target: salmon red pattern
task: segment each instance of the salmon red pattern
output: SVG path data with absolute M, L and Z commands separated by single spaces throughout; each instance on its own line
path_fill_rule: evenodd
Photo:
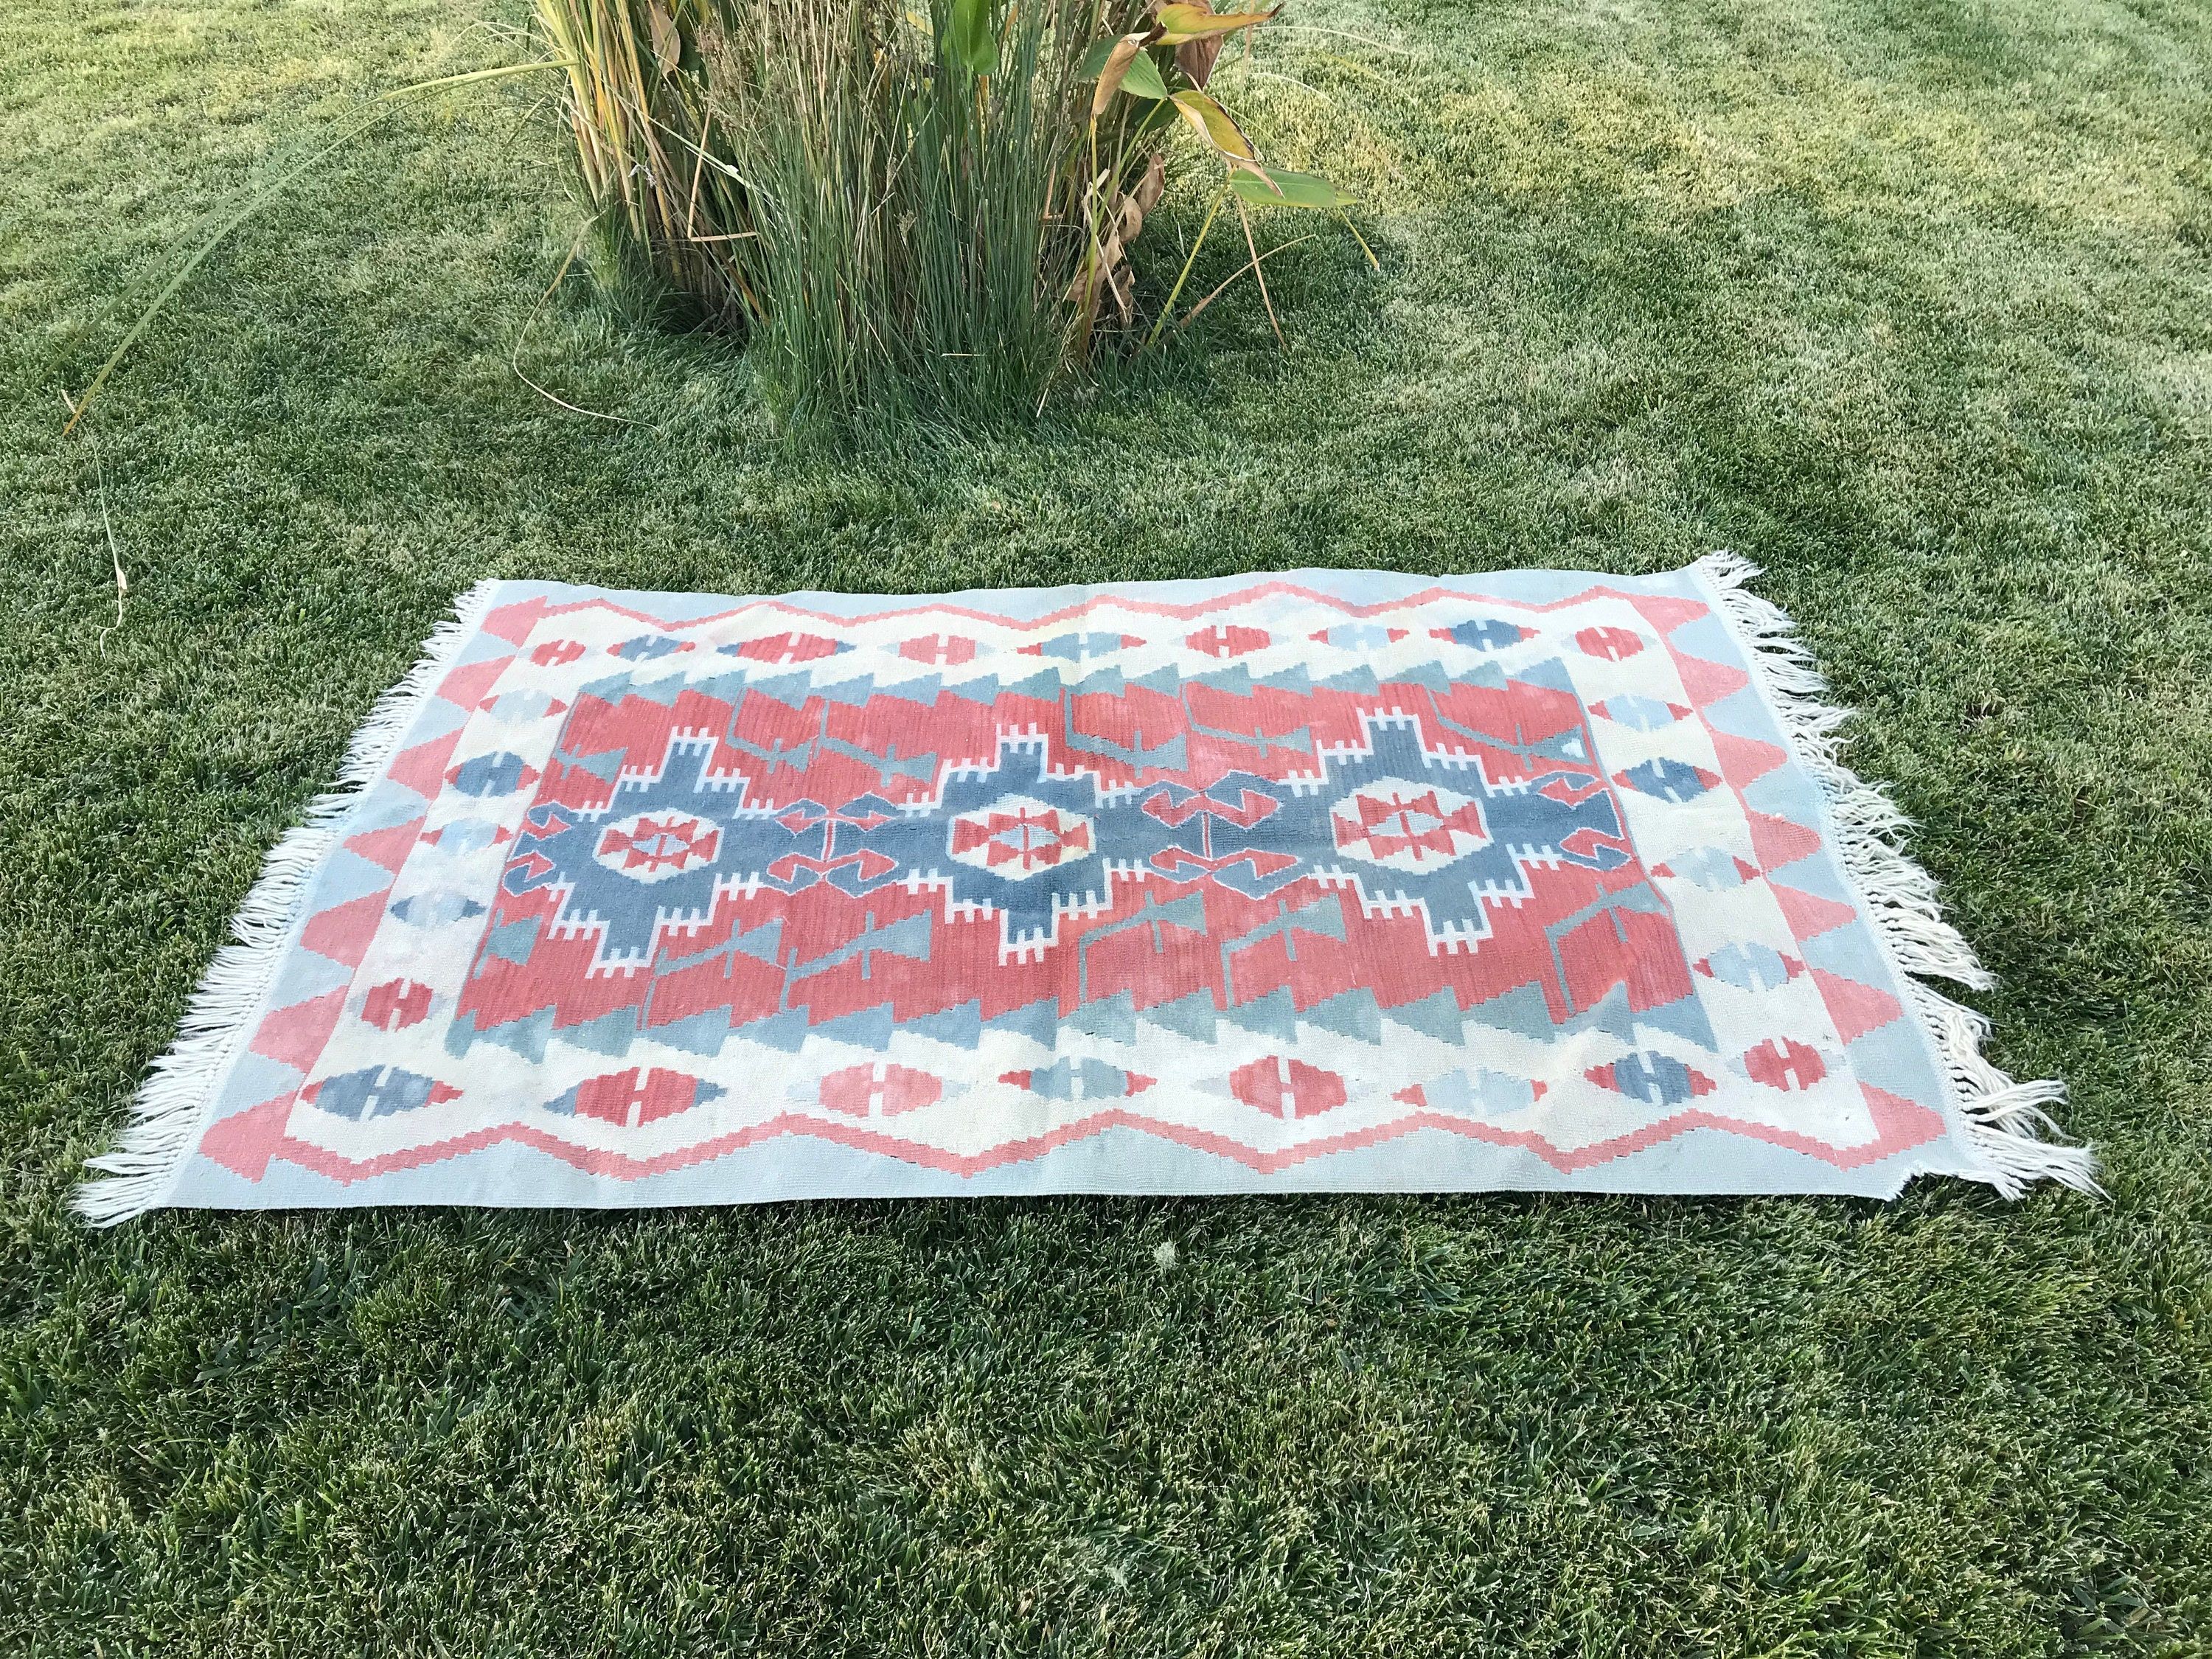
M 1935 1048 L 1825 832 L 1821 802 L 1715 597 L 1694 571 L 1638 580 L 1544 572 L 1443 580 L 1308 571 L 1216 581 L 900 599 L 820 595 L 725 600 L 511 583 L 483 593 L 385 760 L 337 822 L 270 981 L 216 1085 L 167 1202 L 273 1205 L 424 1201 L 612 1205 L 879 1194 L 1568 1187 L 1634 1190 L 1893 1192 L 1916 1172 L 1977 1172 Z

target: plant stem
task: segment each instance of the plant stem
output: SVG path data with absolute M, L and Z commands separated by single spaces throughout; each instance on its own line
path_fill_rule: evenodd
M 1214 289 L 1193 307 L 1169 333 L 1168 337 L 1170 341 L 1188 325 L 1245 271 L 1257 270 L 1257 261 L 1248 261 L 1246 265 L 1240 267 Z M 1271 248 L 1261 258 L 1273 257 L 1313 239 L 1310 234 Z
M 1251 258 L 1253 271 L 1259 286 L 1265 310 L 1280 349 L 1287 349 L 1287 343 L 1273 307 L 1248 212 L 1240 199 L 1237 207 Z
M 1186 283 L 1197 256 L 1222 206 L 1230 198 L 1231 191 L 1225 184 L 1215 198 L 1151 333 L 1147 337 L 1143 349 L 1148 351 L 1156 343 Z

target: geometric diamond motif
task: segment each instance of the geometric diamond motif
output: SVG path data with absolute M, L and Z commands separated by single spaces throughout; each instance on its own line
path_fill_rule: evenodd
M 637 813 L 605 829 L 592 853 L 597 862 L 635 881 L 648 884 L 660 882 L 712 861 L 720 841 L 720 830 L 700 819 L 678 812 Z
M 1395 870 L 1431 872 L 1453 863 L 1490 842 L 1479 803 L 1466 796 L 1433 784 L 1387 777 L 1365 783 L 1332 807 L 1331 823 L 1338 851 L 1370 864 Z

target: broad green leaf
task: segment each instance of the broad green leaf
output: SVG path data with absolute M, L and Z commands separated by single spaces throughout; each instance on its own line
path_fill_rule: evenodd
M 1153 100 L 1165 100 L 1171 95 L 1159 70 L 1150 56 L 1140 52 L 1132 62 L 1124 80 L 1122 89 L 1134 95 Z
M 1280 9 L 1279 4 L 1262 11 L 1212 13 L 1192 4 L 1174 3 L 1160 6 L 1156 15 L 1162 45 L 1176 45 L 1190 40 L 1224 34 L 1257 26 L 1273 18 Z
M 998 68 L 999 41 L 995 33 L 993 0 L 951 0 L 946 16 L 946 49 L 953 59 L 977 76 L 988 76 Z
M 1172 94 L 1172 101 L 1180 113 L 1207 145 L 1231 161 L 1255 164 L 1255 154 L 1249 141 L 1221 106 L 1205 93 L 1185 89 Z
M 1239 169 L 1230 179 L 1230 187 L 1242 199 L 1257 204 L 1267 204 L 1333 212 L 1351 204 L 1352 200 L 1320 176 L 1273 167 L 1263 163 L 1255 163 L 1255 169 Z

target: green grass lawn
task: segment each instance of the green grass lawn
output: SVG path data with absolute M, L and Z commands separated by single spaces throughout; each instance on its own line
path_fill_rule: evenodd
M 414 108 L 211 261 L 113 383 L 94 421 L 130 599 L 118 623 L 92 448 L 58 438 L 60 410 L 218 210 L 324 139 L 372 90 L 524 56 L 522 0 L 9 0 L 0 26 L 0 1650 L 104 1655 L 636 1652 L 1929 1655 L 2200 1653 L 2212 1633 L 2212 9 L 2182 0 L 1303 0 L 1226 88 L 1273 155 L 1358 190 L 1382 274 L 1328 233 L 1270 266 L 1291 346 L 1279 353 L 1250 294 L 1224 297 L 1163 368 L 1049 407 L 1041 428 L 825 456 L 779 445 L 729 349 L 629 325 L 574 278 L 524 327 L 576 233 L 550 112 L 515 82 Z M 1993 969 L 2000 1064 L 2074 1085 L 2067 1122 L 2100 1147 L 2111 1201 L 1926 1182 L 1896 1203 L 1557 1199 L 845 1203 L 630 1216 L 409 1211 L 282 1217 L 168 1213 L 94 1235 L 65 1210 L 82 1160 L 107 1143 L 271 842 L 332 775 L 351 729 L 463 586 L 487 574 L 730 592 L 944 586 L 1210 574 L 1286 564 L 1667 568 L 1721 544 L 1757 557 L 1862 720 L 1852 755 L 1923 823 L 1915 846 Z M 1157 222 L 1156 269 L 1195 222 L 1188 196 Z M 1200 293 L 1243 256 L 1224 238 L 1201 261 Z

